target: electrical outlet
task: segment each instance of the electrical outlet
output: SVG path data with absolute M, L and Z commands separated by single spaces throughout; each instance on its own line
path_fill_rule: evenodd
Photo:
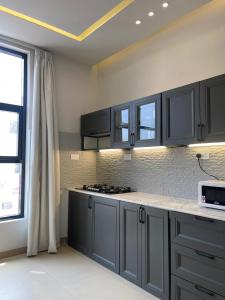
M 192 156 L 195 157 L 197 160 L 197 155 L 196 157 L 197 154 L 201 155 L 200 159 L 203 160 L 208 160 L 210 157 L 210 153 L 203 153 L 199 152 L 197 153 L 196 153 Z
M 130 161 L 131 159 L 131 154 L 124 154 L 124 160 L 126 161 Z
M 71 154 L 70 158 L 71 160 L 75 160 L 78 161 L 79 159 L 79 152 L 73 154 Z

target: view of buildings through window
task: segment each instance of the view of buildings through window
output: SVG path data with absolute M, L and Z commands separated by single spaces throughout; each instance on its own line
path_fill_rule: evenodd
M 24 160 L 25 119 L 26 75 L 26 55 L 13 50 L 7 49 L 0 47 L 0 218 L 19 217 L 23 215 L 23 211 L 24 165 Z

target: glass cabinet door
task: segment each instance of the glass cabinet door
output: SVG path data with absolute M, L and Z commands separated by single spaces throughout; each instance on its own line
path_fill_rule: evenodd
M 112 110 L 112 119 L 113 139 L 113 145 L 115 146 L 117 145 L 121 147 L 126 146 L 130 146 L 130 106 L 128 105 L 120 105 L 122 106 L 114 107 Z
M 151 102 L 153 103 L 149 103 L 137 106 L 137 140 L 142 141 L 155 139 L 156 135 L 156 116 L 155 118 L 156 110 L 156 102 Z
M 161 139 L 160 135 L 161 113 L 161 98 L 160 94 L 155 96 L 152 96 L 135 102 L 135 146 L 141 145 L 140 146 L 160 145 Z

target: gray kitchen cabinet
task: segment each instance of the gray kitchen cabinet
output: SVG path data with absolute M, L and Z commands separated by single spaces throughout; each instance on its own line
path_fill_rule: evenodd
M 119 274 L 119 201 L 107 198 L 101 197 L 93 196 L 92 209 L 92 227 L 91 250 L 91 257 L 98 262 L 115 272 Z
M 109 135 L 110 133 L 110 116 L 111 118 L 110 108 L 108 108 L 101 110 L 97 111 L 84 115 L 81 116 L 81 136 L 91 137 L 95 136 L 104 135 Z
M 163 122 L 163 145 L 169 146 L 174 145 L 185 145 L 197 142 L 201 138 L 200 133 L 201 128 L 200 125 L 199 104 L 200 106 L 199 89 L 199 83 L 195 83 L 186 86 L 177 88 L 163 93 L 162 100 Z
M 223 221 L 207 218 L 201 216 L 175 212 L 170 212 L 171 226 L 171 274 L 173 279 L 172 282 L 172 296 L 171 300 L 184 299 L 225 299 L 225 224 Z
M 225 223 L 222 221 L 216 220 L 194 215 L 185 214 L 183 213 L 171 212 L 171 241 L 174 243 L 208 253 L 215 256 L 225 259 Z
M 141 234 L 141 229 L 142 225 L 141 223 L 140 216 L 141 210 L 139 205 L 125 202 L 120 202 L 120 275 L 141 287 L 141 243 L 142 239 Z
M 225 300 L 225 298 L 213 292 L 206 287 L 205 286 L 201 286 L 195 283 L 193 283 L 186 281 L 174 276 L 172 276 L 171 281 L 171 300 Z
M 161 145 L 161 94 L 151 96 L 147 97 L 134 101 L 120 105 L 112 107 L 111 112 L 111 117 L 112 143 L 113 147 L 118 148 L 130 148 L 134 147 L 155 146 Z
M 168 211 L 163 210 L 155 208 L 145 207 L 142 216 L 142 286 L 143 288 L 161 299 L 169 299 L 169 232 L 168 215 Z
M 133 124 L 133 138 L 134 146 L 137 147 L 158 146 L 161 145 L 161 94 L 151 96 L 147 97 L 137 100 L 133 102 L 133 116 L 132 120 Z
M 120 204 L 120 274 L 124 277 L 148 291 L 161 299 L 169 299 L 169 243 L 168 238 L 169 234 L 168 221 L 168 212 L 163 210 L 141 206 L 137 204 L 133 204 L 122 202 Z
M 114 148 L 129 148 L 133 146 L 133 142 L 132 123 L 132 106 L 129 102 L 124 104 L 115 106 L 111 108 L 111 143 Z
M 171 266 L 172 274 L 190 281 L 202 286 L 206 285 L 208 289 L 217 293 L 225 297 L 225 260 L 205 252 L 194 249 L 189 248 L 174 244 L 172 244 L 171 255 Z
M 73 192 L 69 192 L 69 201 L 68 224 L 68 244 L 72 247 L 81 252 L 88 255 L 90 250 L 90 212 L 88 206 L 89 206 L 90 196 L 86 194 L 79 193 Z
M 225 140 L 225 80 L 225 75 L 221 75 L 201 82 L 200 84 L 201 114 L 201 120 L 202 140 L 206 142 L 224 142 Z

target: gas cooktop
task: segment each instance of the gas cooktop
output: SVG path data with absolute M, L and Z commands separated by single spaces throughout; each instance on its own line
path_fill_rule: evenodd
M 115 194 L 126 193 L 131 192 L 131 188 L 130 187 L 122 186 L 116 186 L 104 184 L 95 184 L 93 185 L 83 185 L 83 188 L 81 189 L 88 191 L 101 193 L 110 194 Z

